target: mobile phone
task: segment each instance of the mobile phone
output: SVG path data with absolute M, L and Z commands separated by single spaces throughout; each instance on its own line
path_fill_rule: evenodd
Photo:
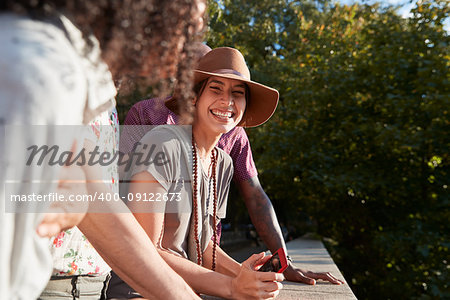
M 281 273 L 288 267 L 286 254 L 283 248 L 279 248 L 270 258 L 258 271 L 265 272 L 272 272 Z

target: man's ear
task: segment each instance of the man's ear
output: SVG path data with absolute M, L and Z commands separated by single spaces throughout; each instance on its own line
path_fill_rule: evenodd
M 192 101 L 192 105 L 195 107 L 197 102 L 198 98 L 199 97 L 195 96 Z

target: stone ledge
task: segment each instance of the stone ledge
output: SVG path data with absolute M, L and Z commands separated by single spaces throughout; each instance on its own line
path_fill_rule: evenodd
M 329 272 L 346 283 L 345 279 L 335 264 L 321 241 L 312 239 L 300 238 L 287 243 L 288 252 L 294 264 L 300 268 L 316 272 Z M 284 300 L 302 299 L 303 300 L 352 300 L 357 299 L 350 288 L 347 283 L 344 285 L 336 285 L 322 281 L 318 281 L 315 286 L 285 281 L 284 280 L 282 289 L 277 299 Z M 202 299 L 206 299 L 211 300 L 220 298 L 208 296 L 202 296 Z
M 321 241 L 317 240 L 300 238 L 287 243 L 288 252 L 295 265 L 303 269 L 318 272 L 329 272 L 339 279 L 345 282 L 345 279 L 335 264 Z M 284 280 L 282 289 L 277 299 L 287 300 L 294 299 L 317 300 L 315 299 L 332 300 L 352 300 L 357 299 L 347 283 L 344 285 L 336 285 L 322 281 L 318 281 L 315 286 L 285 281 Z

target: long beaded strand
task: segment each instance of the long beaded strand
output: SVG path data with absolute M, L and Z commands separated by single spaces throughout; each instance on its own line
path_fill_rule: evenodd
M 213 149 L 212 154 L 212 164 L 213 166 L 211 175 L 213 180 L 213 200 L 214 198 L 213 205 L 213 249 L 212 266 L 212 270 L 215 271 L 216 263 L 216 257 L 217 235 L 217 223 L 216 219 L 217 213 L 217 191 L 216 176 L 217 154 L 216 149 Z
M 198 265 L 202 265 L 202 255 L 200 247 L 200 242 L 198 236 L 198 217 L 197 212 L 198 214 L 197 199 L 197 194 L 198 190 L 197 185 L 198 180 L 197 171 L 198 170 L 197 165 L 197 153 L 194 138 L 192 138 L 193 160 L 194 185 L 193 186 L 193 203 L 194 225 L 194 232 L 196 245 L 197 259 L 197 263 Z
M 193 158 L 193 171 L 194 175 L 193 198 L 194 222 L 194 230 L 196 246 L 197 258 L 197 264 L 202 265 L 202 254 L 201 250 L 200 241 L 198 237 L 198 212 L 197 199 L 198 185 L 197 187 L 198 177 L 197 172 L 198 168 L 197 151 L 195 144 L 194 138 L 192 138 Z M 217 234 L 217 224 L 216 220 L 217 212 L 217 190 L 216 177 L 217 155 L 216 149 L 213 149 L 211 156 L 212 171 L 211 174 L 213 181 L 213 242 L 212 265 L 212 269 L 214 272 L 216 265 L 216 256 Z

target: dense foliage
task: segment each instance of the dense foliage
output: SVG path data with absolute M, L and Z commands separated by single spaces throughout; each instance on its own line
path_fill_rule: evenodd
M 408 19 L 400 17 L 394 8 L 377 5 L 342 6 L 325 1 L 259 0 L 235 1 L 210 1 L 208 43 L 211 47 L 232 46 L 241 50 L 248 61 L 254 79 L 280 89 L 281 99 L 276 114 L 267 124 L 257 129 L 248 130 L 263 186 L 273 202 L 282 221 L 298 228 L 308 227 L 322 236 L 331 238 L 330 251 L 359 299 L 425 299 L 450 297 L 449 287 L 450 255 L 449 170 L 450 126 L 449 122 L 450 92 L 449 60 L 450 56 L 449 37 L 442 24 L 449 15 L 448 2 L 439 0 L 419 2 Z

